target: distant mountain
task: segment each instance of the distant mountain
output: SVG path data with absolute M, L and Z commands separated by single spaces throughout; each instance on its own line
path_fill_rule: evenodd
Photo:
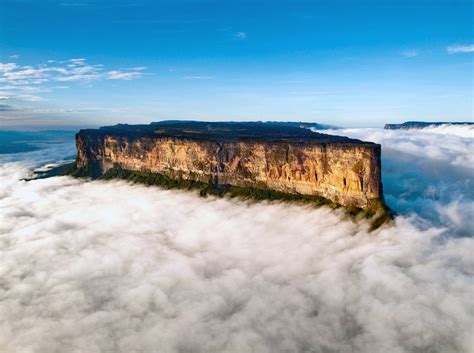
M 415 129 L 421 129 L 429 127 L 442 126 L 440 125 L 456 126 L 465 125 L 474 126 L 474 122 L 433 122 L 413 121 L 409 121 L 401 124 L 386 124 L 383 129 L 391 130 L 404 129 L 402 130 Z

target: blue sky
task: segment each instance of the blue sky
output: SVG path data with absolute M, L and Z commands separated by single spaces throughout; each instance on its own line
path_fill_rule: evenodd
M 257 1 L 138 0 L 134 1 L 64 0 L 0 0 L 0 111 L 0 128 L 80 127 L 124 122 L 141 123 L 165 119 L 314 121 L 345 126 L 381 126 L 386 123 L 410 120 L 464 121 L 473 119 L 473 2 L 452 0 L 374 1 Z

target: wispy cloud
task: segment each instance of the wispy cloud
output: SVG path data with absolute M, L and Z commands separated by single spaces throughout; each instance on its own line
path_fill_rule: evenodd
M 141 67 L 133 67 L 128 69 L 128 70 L 137 71 L 142 71 L 147 69 L 147 67 L 139 66 Z
M 419 55 L 419 52 L 417 50 L 413 49 L 408 49 L 410 50 L 405 50 L 401 52 L 401 55 L 407 58 L 411 58 L 415 57 Z
M 234 35 L 234 39 L 239 40 L 245 40 L 247 38 L 247 34 L 244 32 L 243 32 L 239 31 L 241 32 L 236 32 Z
M 90 5 L 87 3 L 89 2 L 71 1 L 66 1 L 64 2 L 60 2 L 59 5 L 65 7 L 82 7 Z
M 55 81 L 65 82 L 76 81 L 87 81 L 98 80 L 101 76 L 97 74 L 77 74 L 73 75 L 63 76 L 55 78 Z
M 447 50 L 448 54 L 467 53 L 474 52 L 474 44 L 469 44 L 471 45 L 454 45 L 448 46 L 446 50 Z
M 41 93 L 50 92 L 50 90 L 48 89 L 37 87 L 16 85 L 7 85 L 3 86 L 0 86 L 0 100 L 6 101 L 9 100 L 17 100 L 35 102 L 43 100 L 44 99 L 36 94 Z
M 214 76 L 185 76 L 187 77 L 183 77 L 183 79 L 188 80 L 207 80 L 214 79 Z
M 13 63 L 0 63 L 0 73 L 4 73 L 7 72 L 12 71 L 17 68 L 17 64 Z
M 59 82 L 83 82 L 88 83 L 92 81 L 103 80 L 130 80 L 137 79 L 143 76 L 143 72 L 147 68 L 139 66 L 121 70 L 115 70 L 105 71 L 103 64 L 89 64 L 85 58 L 74 58 L 66 61 L 48 60 L 46 64 L 41 64 L 34 66 L 23 66 L 14 62 L 0 63 L 0 91 L 4 99 L 11 99 L 33 101 L 38 101 L 43 99 L 33 93 L 47 92 L 51 91 L 42 88 L 46 83 Z
M 136 71 L 136 70 L 132 72 L 127 72 L 118 70 L 114 70 L 106 73 L 106 77 L 104 77 L 108 80 L 130 80 L 138 78 L 142 76 L 140 72 Z
M 16 107 L 6 104 L 0 104 L 0 112 L 5 112 L 16 111 L 17 109 Z M 2 100 L 2 96 L 0 94 L 0 100 Z

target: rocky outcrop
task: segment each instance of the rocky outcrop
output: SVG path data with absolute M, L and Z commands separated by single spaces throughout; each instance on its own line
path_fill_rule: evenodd
M 265 123 L 224 123 L 178 122 L 174 121 L 142 125 L 121 125 L 93 130 L 82 130 L 76 135 L 77 153 L 76 167 L 87 169 L 89 176 L 98 177 L 115 166 L 128 170 L 158 173 L 174 178 L 199 181 L 219 185 L 230 185 L 274 190 L 292 194 L 313 195 L 321 196 L 341 205 L 365 208 L 383 199 L 381 178 L 380 145 L 342 137 L 318 134 L 302 128 Z

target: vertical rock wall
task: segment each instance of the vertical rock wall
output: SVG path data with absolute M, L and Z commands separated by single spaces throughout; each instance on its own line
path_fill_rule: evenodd
M 78 153 L 76 166 L 89 168 L 91 176 L 97 177 L 116 165 L 129 170 L 136 170 L 160 173 L 172 177 L 239 186 L 271 189 L 284 192 L 321 196 L 344 206 L 368 207 L 372 201 L 382 198 L 380 155 L 380 145 L 369 143 L 351 143 L 285 142 L 245 141 L 221 142 L 168 137 L 142 137 L 138 138 L 81 132 L 76 136 Z

